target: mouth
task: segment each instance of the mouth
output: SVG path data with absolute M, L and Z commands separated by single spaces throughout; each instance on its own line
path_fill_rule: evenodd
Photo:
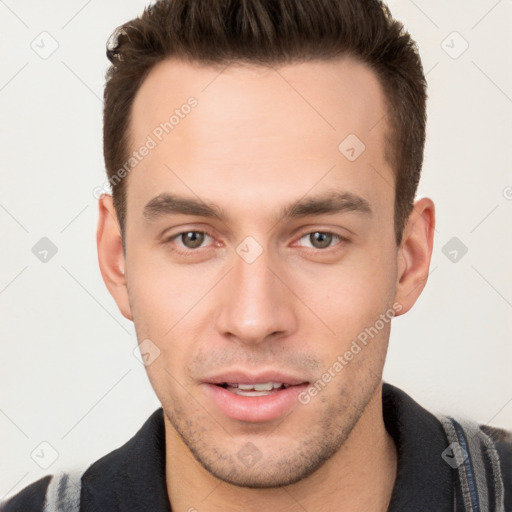
M 246 373 L 232 373 L 209 379 L 203 383 L 203 389 L 217 412 L 231 419 L 248 422 L 262 422 L 274 420 L 290 413 L 293 408 L 299 404 L 298 395 L 307 388 L 309 382 L 299 378 L 287 376 L 276 372 L 257 375 L 250 375 Z
M 250 384 L 230 383 L 223 383 L 219 386 L 237 395 L 249 397 L 266 396 L 277 392 L 280 390 L 287 389 L 293 385 L 279 382 L 269 382 L 267 383 Z

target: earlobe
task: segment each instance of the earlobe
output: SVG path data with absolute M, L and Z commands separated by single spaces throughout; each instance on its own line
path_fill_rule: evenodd
M 425 286 L 428 277 L 430 263 L 433 247 L 433 237 L 435 225 L 435 209 L 434 204 L 429 198 L 423 198 L 415 203 L 404 230 L 401 244 L 398 252 L 397 271 L 397 288 L 395 301 L 403 305 L 400 314 L 407 312 L 414 304 Z
M 104 281 L 110 293 L 116 302 L 122 314 L 129 320 L 133 320 L 129 302 L 126 281 L 125 259 L 123 251 L 121 234 L 117 217 L 111 195 L 104 195 L 99 198 L 99 214 L 97 230 L 97 247 L 100 270 Z

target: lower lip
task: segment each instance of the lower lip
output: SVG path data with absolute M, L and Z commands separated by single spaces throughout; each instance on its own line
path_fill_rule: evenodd
M 295 386 L 291 386 L 285 389 L 280 389 L 267 395 L 251 397 L 238 395 L 220 386 L 212 384 L 206 383 L 204 385 L 207 393 L 213 401 L 226 416 L 236 420 L 251 422 L 260 422 L 269 421 L 283 416 L 295 406 L 299 404 L 298 395 L 307 388 L 307 384 L 303 384 Z

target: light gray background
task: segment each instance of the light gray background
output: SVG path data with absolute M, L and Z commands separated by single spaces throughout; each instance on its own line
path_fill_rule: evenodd
M 159 405 L 143 368 L 132 352 L 137 345 L 132 325 L 121 316 L 104 285 L 98 269 L 95 236 L 98 205 L 91 192 L 105 181 L 102 154 L 102 90 L 107 63 L 104 44 L 115 27 L 142 12 L 143 0 L 35 1 L 0 0 L 1 40 L 0 108 L 2 187 L 0 191 L 0 214 L 2 233 L 2 263 L 0 267 L 0 321 L 2 337 L 0 416 L 0 497 L 10 495 L 45 474 L 91 462 L 127 441 Z M 512 73 L 511 0 L 452 1 L 394 0 L 390 5 L 394 14 L 403 21 L 419 44 L 429 84 L 429 120 L 425 162 L 419 196 L 431 196 L 437 205 L 437 230 L 429 284 L 411 313 L 394 320 L 385 377 L 431 410 L 468 416 L 482 422 L 512 428 L 511 343 L 512 271 L 512 175 Z M 33 245 L 46 236 L 59 248 L 57 254 L 43 264 L 32 252 Z M 454 247 L 442 248 L 455 236 L 469 249 L 464 256 L 458 248 L 457 261 L 452 263 Z M 58 43 L 54 54 L 46 54 Z

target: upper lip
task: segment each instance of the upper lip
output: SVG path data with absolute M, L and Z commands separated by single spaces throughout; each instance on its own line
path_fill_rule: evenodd
M 203 382 L 218 385 L 228 383 L 245 384 L 250 385 L 266 383 L 270 382 L 286 384 L 291 386 L 308 383 L 307 380 L 293 375 L 284 373 L 280 371 L 248 372 L 244 371 L 226 371 L 210 377 L 203 379 Z

